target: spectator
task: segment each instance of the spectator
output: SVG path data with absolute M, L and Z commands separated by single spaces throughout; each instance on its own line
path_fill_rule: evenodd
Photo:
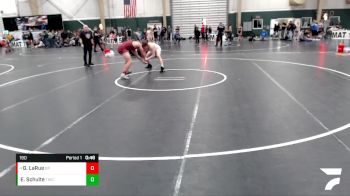
M 286 39 L 287 35 L 287 24 L 284 22 L 283 21 L 281 28 L 282 29 L 281 34 L 281 39 L 284 40 Z
M 314 20 L 312 24 L 311 23 L 311 28 L 312 36 L 318 36 L 319 25 L 318 25 L 317 21 Z
M 94 27 L 93 39 L 94 41 L 94 52 L 97 52 L 96 48 L 97 46 L 98 45 L 103 53 L 104 50 L 103 47 L 101 45 L 101 39 L 102 35 L 100 29 L 96 27 Z
M 152 30 L 151 28 L 148 28 L 146 32 L 146 38 L 148 42 L 152 42 L 156 40 L 155 39 L 154 34 L 155 34 Z
M 65 47 L 69 46 L 70 41 L 68 37 L 68 33 L 64 31 L 61 32 L 62 46 L 66 46 Z
M 205 26 L 203 23 L 201 29 L 202 40 L 206 39 L 205 38 Z
M 302 31 L 299 39 L 302 43 L 302 41 L 308 41 L 306 42 L 312 41 L 312 36 L 310 30 L 306 29 L 305 31 Z
M 167 29 L 167 39 L 170 40 L 172 33 L 172 29 L 170 25 L 169 25 Z
M 131 40 L 132 36 L 132 31 L 130 27 L 127 27 L 126 32 L 126 34 L 127 40 Z
M 43 37 L 43 42 L 45 46 L 45 47 L 49 47 L 49 43 L 48 38 L 49 36 L 46 30 L 44 30 L 42 36 L 43 36 L 42 39 Z
M 164 39 L 165 36 L 167 31 L 166 27 L 163 27 L 160 34 L 160 42 L 163 43 Z
M 229 26 L 226 32 L 227 38 L 227 40 L 230 46 L 232 43 L 233 38 L 232 25 L 229 25 Z
M 180 27 L 178 26 L 176 26 L 174 36 L 173 40 L 174 38 L 174 43 L 177 43 L 175 42 L 180 43 L 181 39 L 180 31 Z
M 34 38 L 33 37 L 32 31 L 30 28 L 29 32 L 27 45 L 28 47 L 32 47 L 33 42 Z
M 207 24 L 206 26 L 205 33 L 205 38 L 207 42 L 208 40 L 209 32 L 209 28 Z
M 214 39 L 212 35 L 212 29 L 210 25 L 208 29 L 209 35 L 212 41 Z
M 154 41 L 157 42 L 158 40 L 158 29 L 155 24 L 153 30 L 154 37 Z
M 82 48 L 83 46 L 84 52 L 84 66 L 88 66 L 93 65 L 92 61 L 92 53 L 93 39 L 93 35 L 91 31 L 90 31 L 88 26 L 86 25 L 83 26 L 83 31 L 81 31 L 80 36 L 80 41 Z M 86 56 L 87 58 L 87 53 L 89 53 L 89 63 L 87 63 L 87 61 Z
M 275 24 L 274 27 L 274 36 L 277 37 L 278 33 L 280 29 L 280 28 L 279 24 Z
M 294 21 L 290 21 L 287 27 L 287 33 L 288 39 L 292 40 L 294 36 L 294 32 L 296 28 L 296 25 L 292 22 Z
M 196 43 L 199 43 L 200 35 L 201 33 L 196 25 L 195 24 L 194 32 Z M 203 34 L 202 35 L 203 37 Z
M 223 34 L 225 30 L 225 26 L 220 22 L 220 23 L 217 29 L 217 34 L 216 45 L 214 46 L 218 46 L 219 41 L 220 42 L 220 46 L 222 46 L 222 40 Z

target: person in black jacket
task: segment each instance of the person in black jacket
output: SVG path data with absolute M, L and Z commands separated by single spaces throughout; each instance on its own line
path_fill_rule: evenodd
M 154 42 L 157 42 L 158 40 L 158 29 L 156 25 L 155 24 L 153 29 L 154 37 Z
M 84 24 L 83 29 L 80 33 L 80 40 L 81 46 L 84 50 L 84 66 L 89 66 L 94 64 L 91 62 L 92 56 L 93 36 L 93 35 L 91 31 L 90 31 L 88 26 Z M 87 58 L 86 60 L 87 54 L 88 52 L 89 54 L 89 63 L 87 63 Z
M 214 46 L 218 46 L 218 42 L 220 42 L 220 46 L 222 46 L 222 40 L 223 34 L 225 30 L 225 26 L 220 22 L 220 23 L 217 29 L 217 34 L 216 45 Z
M 201 32 L 199 30 L 197 26 L 195 26 L 194 32 L 196 43 L 199 43 L 200 36 Z
M 103 53 L 104 50 L 103 47 L 101 45 L 101 37 L 102 37 L 100 29 L 99 29 L 96 27 L 95 26 L 93 35 L 94 39 L 94 52 L 97 52 L 96 48 L 97 46 L 98 45 Z

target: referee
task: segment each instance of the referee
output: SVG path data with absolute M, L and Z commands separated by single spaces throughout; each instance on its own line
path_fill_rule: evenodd
M 94 64 L 91 62 L 92 58 L 92 48 L 94 43 L 93 40 L 93 35 L 91 31 L 90 31 L 88 26 L 84 24 L 83 29 L 80 34 L 80 40 L 81 46 L 84 50 L 84 66 L 89 66 Z M 89 63 L 87 63 L 87 54 L 89 51 Z

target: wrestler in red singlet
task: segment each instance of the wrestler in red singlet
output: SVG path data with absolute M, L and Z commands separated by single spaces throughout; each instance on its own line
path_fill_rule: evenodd
M 131 52 L 140 60 L 144 63 L 148 63 L 145 60 L 145 53 L 142 47 L 142 44 L 138 41 L 134 41 L 130 40 L 120 44 L 118 47 L 118 51 L 123 57 L 125 61 L 125 63 L 123 67 L 123 71 L 121 75 L 121 78 L 124 79 L 129 79 L 128 75 L 129 73 L 129 69 L 131 65 L 131 59 L 130 52 Z M 141 56 L 139 55 L 137 51 L 140 51 L 141 55 Z

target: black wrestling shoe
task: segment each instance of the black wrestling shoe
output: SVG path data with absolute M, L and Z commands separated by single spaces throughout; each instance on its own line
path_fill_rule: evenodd
M 152 69 L 152 65 L 150 64 L 149 64 L 144 68 L 151 70 Z
M 160 73 L 163 73 L 165 69 L 166 68 L 162 67 L 160 69 Z
M 93 63 L 89 63 L 89 66 L 94 65 Z

